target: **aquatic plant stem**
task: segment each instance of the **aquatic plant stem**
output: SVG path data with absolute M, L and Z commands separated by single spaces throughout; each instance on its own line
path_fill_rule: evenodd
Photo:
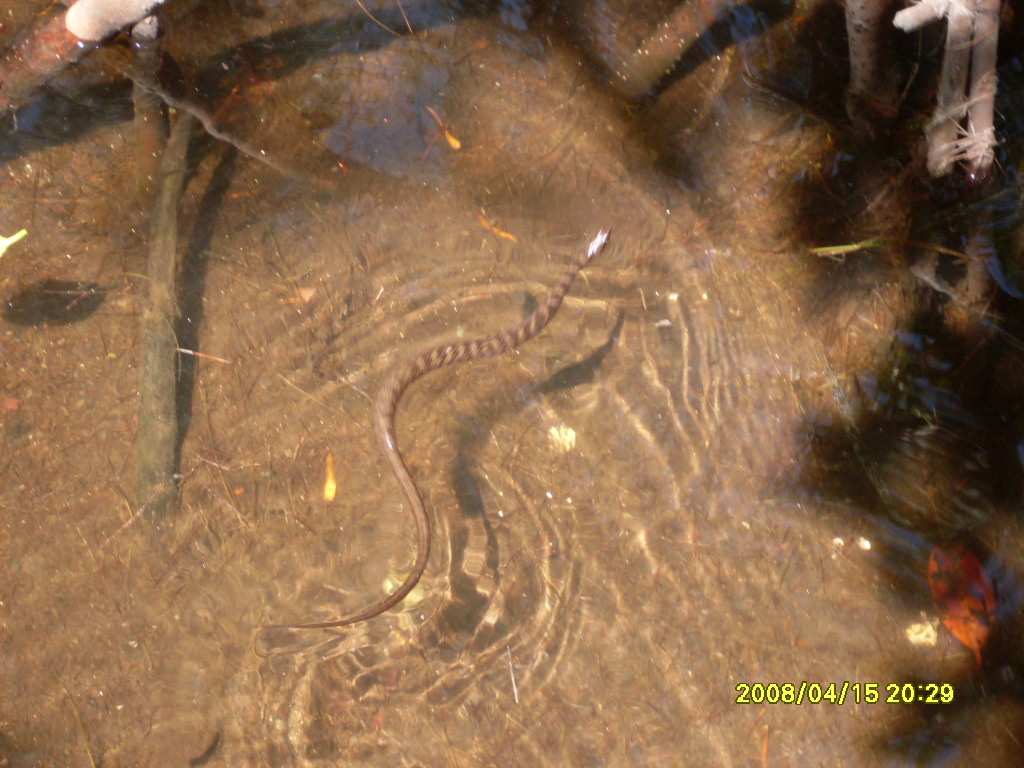
M 25 237 L 28 233 L 26 229 L 23 229 L 9 237 L 0 237 L 0 257 L 2 257 L 9 247 L 16 243 Z

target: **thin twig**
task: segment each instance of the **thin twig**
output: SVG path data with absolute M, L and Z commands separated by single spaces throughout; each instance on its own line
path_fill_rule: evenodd
M 69 702 L 79 731 L 80 738 L 90 764 L 91 768 L 98 768 L 98 763 L 92 751 L 81 715 L 73 696 L 65 683 L 62 682 L 62 686 L 67 696 Z
M 398 6 L 405 22 L 407 28 L 410 35 L 414 34 L 411 24 L 402 4 L 401 0 L 398 0 Z
M 515 702 L 517 705 L 520 703 L 517 683 L 515 678 L 513 662 L 510 647 L 506 645 L 506 649 L 508 656 L 508 662 L 512 688 Z
M 372 14 L 366 7 L 361 0 L 354 0 L 357 4 L 369 18 L 381 27 L 396 37 L 401 36 L 397 32 L 385 24 Z M 406 20 L 408 24 L 408 19 L 406 19 Z M 404 17 L 404 10 L 403 15 Z
M 210 360 L 224 364 L 232 365 L 232 361 L 219 357 L 179 347 L 175 348 L 178 353 L 185 354 L 195 357 Z

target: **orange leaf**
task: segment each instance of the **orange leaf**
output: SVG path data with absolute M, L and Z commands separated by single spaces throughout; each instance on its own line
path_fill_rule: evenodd
M 477 212 L 477 218 L 484 227 L 500 238 L 509 240 L 512 242 L 519 242 L 516 236 L 500 229 L 486 219 L 482 210 Z
M 962 545 L 955 545 L 948 550 L 938 547 L 933 548 L 928 567 L 928 577 L 933 599 L 945 626 L 962 644 L 974 652 L 979 666 L 982 662 L 982 650 L 988 638 L 995 619 L 995 599 L 994 590 L 990 577 L 975 554 Z
M 323 494 L 324 501 L 333 501 L 336 495 L 337 485 L 334 469 L 334 459 L 332 451 L 328 451 L 326 457 L 326 476 Z

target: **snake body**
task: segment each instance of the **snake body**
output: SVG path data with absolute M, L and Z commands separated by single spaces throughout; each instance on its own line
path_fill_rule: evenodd
M 545 302 L 520 324 L 509 330 L 461 343 L 443 345 L 402 363 L 385 379 L 376 394 L 374 412 L 375 431 L 380 447 L 409 503 L 417 532 L 417 555 L 412 569 L 401 585 L 388 595 L 360 611 L 339 619 L 312 623 L 279 625 L 279 628 L 300 629 L 334 628 L 359 623 L 381 614 L 398 604 L 414 589 L 426 567 L 431 547 L 430 519 L 419 492 L 397 445 L 395 437 L 394 417 L 403 393 L 416 380 L 430 372 L 449 365 L 496 356 L 514 349 L 540 333 L 558 310 L 577 275 L 607 243 L 608 231 L 602 230 L 589 244 L 552 290 Z

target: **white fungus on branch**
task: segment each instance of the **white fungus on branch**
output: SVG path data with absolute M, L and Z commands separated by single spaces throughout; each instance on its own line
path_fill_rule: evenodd
M 933 21 L 937 21 L 947 15 L 949 6 L 953 4 L 960 4 L 959 0 L 924 0 L 896 13 L 893 22 L 895 26 L 905 32 L 913 31 Z
M 128 26 L 133 25 L 145 18 L 165 0 L 79 0 L 66 13 L 66 26 L 69 32 L 86 41 L 99 41 Z

